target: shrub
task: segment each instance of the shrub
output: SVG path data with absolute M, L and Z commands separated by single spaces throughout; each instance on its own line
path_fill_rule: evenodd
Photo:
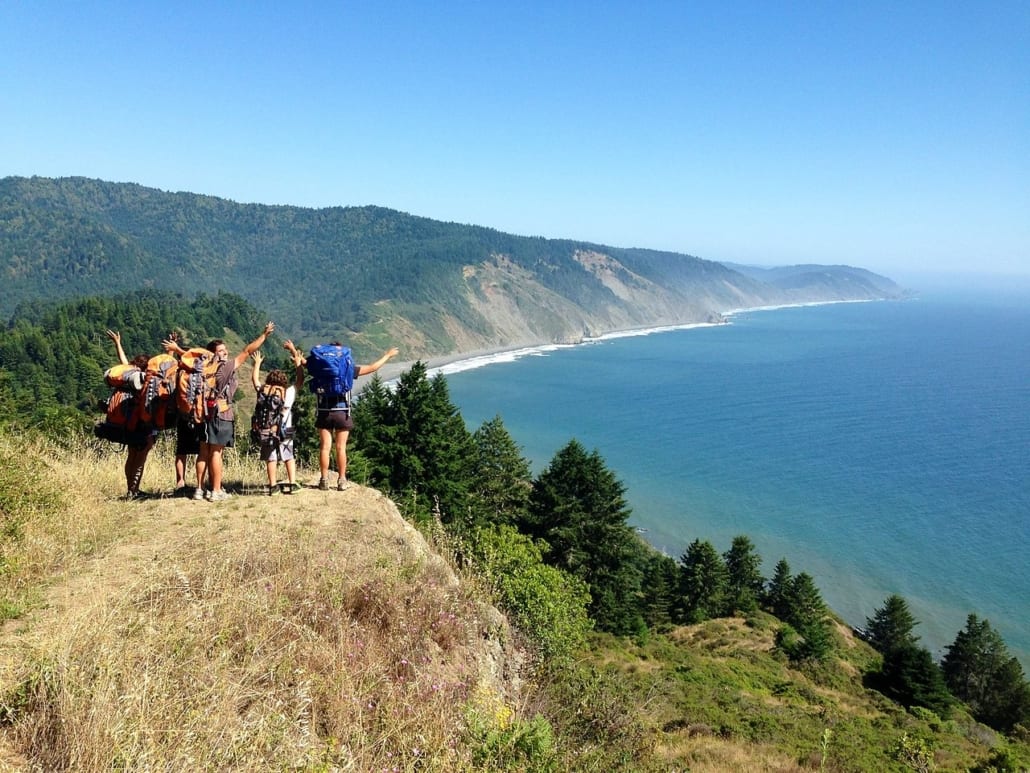
M 509 526 L 496 526 L 477 530 L 473 537 L 472 553 L 487 583 L 493 589 L 499 603 L 509 615 L 514 625 L 534 643 L 545 658 L 561 658 L 569 655 L 583 645 L 591 626 L 587 611 L 590 597 L 582 581 L 556 568 L 544 564 L 540 550 L 531 539 Z

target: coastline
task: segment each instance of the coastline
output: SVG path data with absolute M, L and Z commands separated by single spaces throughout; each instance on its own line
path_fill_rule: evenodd
M 453 352 L 424 360 L 428 375 L 433 376 L 439 373 L 447 375 L 503 362 L 511 362 L 525 356 L 534 356 L 557 350 L 595 343 L 601 341 L 695 328 L 711 327 L 732 324 L 732 317 L 745 313 L 845 303 L 863 303 L 881 299 L 853 299 L 847 300 L 817 301 L 737 308 L 719 312 L 722 322 L 689 322 L 610 331 L 597 336 L 585 337 L 574 343 L 539 342 L 508 346 L 504 345 L 475 350 Z M 394 382 L 413 365 L 416 360 L 387 363 L 379 369 L 378 374 L 383 381 L 389 384 Z M 372 376 L 364 376 L 355 381 L 356 393 Z

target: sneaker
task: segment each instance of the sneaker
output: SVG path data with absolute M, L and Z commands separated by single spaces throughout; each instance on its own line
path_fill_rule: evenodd
M 322 491 L 329 491 L 328 481 L 324 478 L 320 478 L 318 485 L 318 489 Z
M 280 489 L 278 485 L 273 484 L 266 487 L 268 497 L 269 496 L 273 496 L 280 493 Z
M 224 490 L 219 490 L 210 492 L 209 501 L 214 502 L 225 501 L 231 499 L 232 495 Z
M 286 495 L 292 495 L 298 487 L 297 484 L 288 482 L 281 484 L 280 488 L 282 493 Z
M 345 479 L 342 478 L 338 481 L 337 490 L 342 492 L 348 489 L 352 486 L 352 483 Z
M 195 501 L 203 501 L 206 497 L 205 491 L 202 487 L 198 486 L 194 491 L 192 498 Z

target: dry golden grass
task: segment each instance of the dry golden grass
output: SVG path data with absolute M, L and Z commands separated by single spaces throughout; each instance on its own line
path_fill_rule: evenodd
M 504 621 L 476 598 L 380 493 L 357 486 L 346 492 L 306 490 L 291 496 L 258 496 L 264 466 L 232 455 L 225 474 L 229 489 L 256 492 L 216 504 L 178 499 L 121 502 L 121 456 L 57 453 L 55 449 L 35 448 L 64 503 L 27 521 L 16 585 L 48 588 L 30 614 L 6 624 L 0 644 L 4 727 L 0 742 L 0 768 L 32 770 L 473 770 L 466 734 L 468 720 L 509 722 L 517 697 L 500 673 L 513 667 Z M 143 489 L 171 488 L 172 458 L 158 448 L 148 465 Z

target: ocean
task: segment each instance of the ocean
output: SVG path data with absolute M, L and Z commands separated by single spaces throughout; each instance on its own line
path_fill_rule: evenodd
M 605 337 L 574 346 L 548 346 L 454 363 L 444 368 L 451 396 L 471 430 L 498 414 L 537 474 L 572 437 L 599 453 L 627 489 L 632 524 L 655 547 L 678 559 L 693 539 L 706 539 L 723 553 L 737 534 L 747 534 L 758 548 L 767 577 L 781 557 L 794 571 L 812 574 L 826 602 L 850 624 L 862 626 L 891 593 L 903 595 L 917 621 L 921 642 L 939 659 L 972 612 L 988 620 L 1027 669 L 1030 656 L 1030 293 L 984 294 L 939 291 L 908 300 L 817 305 L 735 312 L 727 325 L 670 328 Z

